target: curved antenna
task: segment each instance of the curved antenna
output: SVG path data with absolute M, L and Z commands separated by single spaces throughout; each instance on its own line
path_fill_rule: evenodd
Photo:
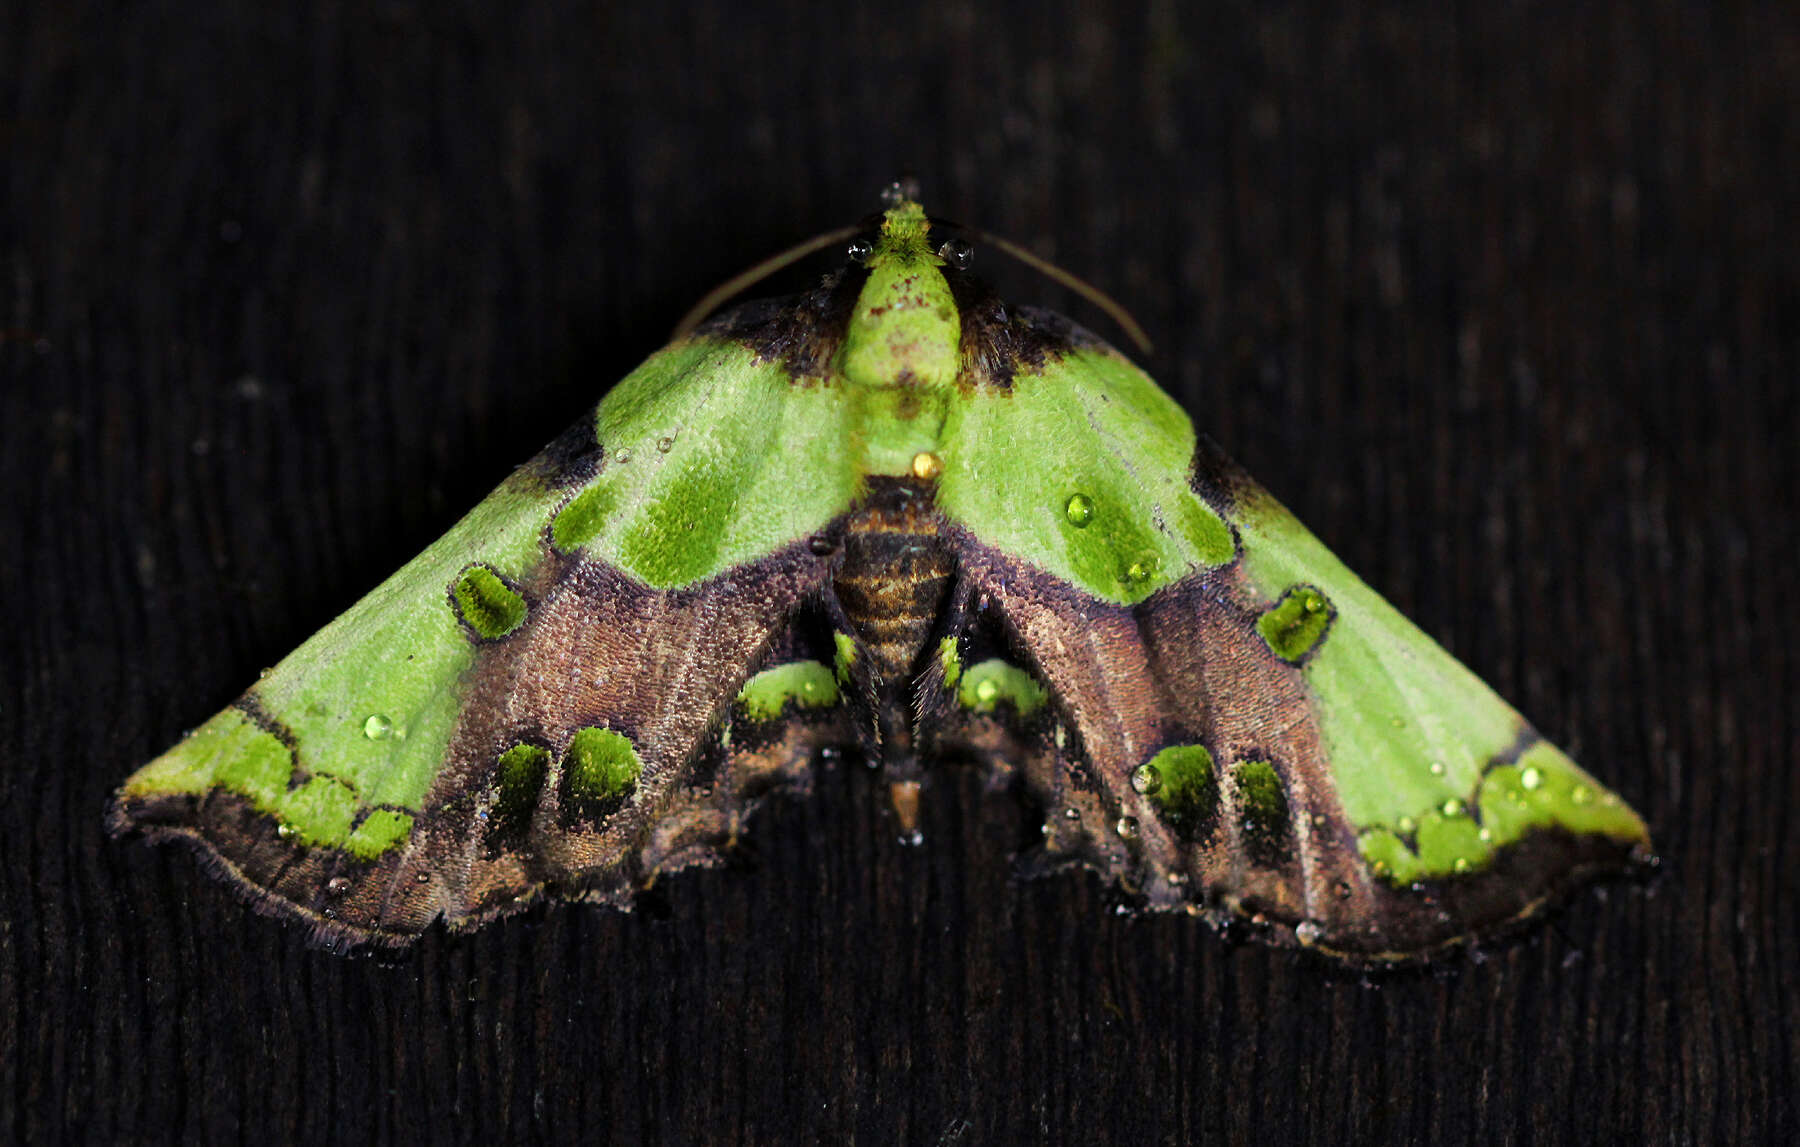
M 1147 334 L 1125 308 L 1098 288 L 1024 248 L 1000 237 L 961 225 L 955 225 L 980 242 L 987 243 L 1057 283 L 1073 291 L 1108 315 L 1145 356 L 1153 352 L 1153 346 Z
M 722 303 L 766 277 L 819 250 L 849 239 L 866 229 L 866 225 L 858 224 L 823 233 L 764 260 L 754 265 L 711 290 L 681 317 L 671 336 L 671 341 L 681 338 L 692 331 Z

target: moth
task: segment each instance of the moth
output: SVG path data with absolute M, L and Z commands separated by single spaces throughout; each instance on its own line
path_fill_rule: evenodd
M 1056 313 L 1004 304 L 968 272 L 965 240 L 941 241 L 914 195 L 897 186 L 849 244 L 850 261 L 809 294 L 731 309 L 657 352 L 435 543 L 256 682 L 241 698 L 126 780 L 110 811 L 112 829 L 187 842 L 260 909 L 309 924 L 320 943 L 404 947 L 436 922 L 470 930 L 549 897 L 625 906 L 654 877 L 719 861 L 757 805 L 777 791 L 806 791 L 824 752 L 848 748 L 883 769 L 900 830 L 914 832 L 924 787 L 946 761 L 971 761 L 1042 808 L 1045 856 L 1099 870 L 1131 905 L 1249 923 L 1258 937 L 1368 965 L 1414 960 L 1509 928 L 1595 875 L 1645 860 L 1650 844 L 1643 820 L 1364 583 L 1192 426 L 1185 412 L 1122 354 Z

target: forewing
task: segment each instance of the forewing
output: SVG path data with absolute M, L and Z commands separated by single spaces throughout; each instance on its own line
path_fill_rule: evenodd
M 789 702 L 779 682 L 752 691 L 764 701 L 735 745 L 730 735 L 734 699 L 765 658 L 792 653 L 805 603 L 829 577 L 829 559 L 812 552 L 806 538 L 847 506 L 856 478 L 823 447 L 843 431 L 841 402 L 830 391 L 792 386 L 785 371 L 732 344 L 699 336 L 660 353 L 618 386 L 593 415 L 507 481 L 449 533 L 265 675 L 241 699 L 126 781 L 114 805 L 113 827 L 188 840 L 262 907 L 312 922 L 323 938 L 405 943 L 440 915 L 455 925 L 479 923 L 544 891 L 617 901 L 658 872 L 709 858 L 757 793 L 800 778 L 822 719 L 803 690 Z M 785 432 L 786 451 L 767 440 Z

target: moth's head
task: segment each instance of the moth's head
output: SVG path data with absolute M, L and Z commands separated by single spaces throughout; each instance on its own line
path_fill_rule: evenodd
M 1001 237 L 929 217 L 919 202 L 916 184 L 909 180 L 892 184 L 882 193 L 883 211 L 858 224 L 824 233 L 768 259 L 713 289 L 682 317 L 671 336 L 679 341 L 695 331 L 720 305 L 753 284 L 811 254 L 848 241 L 849 271 L 826 279 L 820 289 L 801 299 L 748 304 L 709 322 L 709 335 L 741 338 L 763 354 L 785 358 L 797 377 L 836 377 L 853 386 L 879 391 L 913 391 L 1008 378 L 1021 363 L 1035 363 L 1046 348 L 1066 343 L 1073 325 L 1046 312 L 1018 322 L 987 288 L 966 274 L 976 242 L 990 246 L 1075 292 L 1112 317 L 1144 353 L 1150 350 L 1149 340 L 1129 314 L 1099 290 Z
M 884 197 L 886 206 L 874 237 L 853 242 L 850 255 L 869 272 L 853 308 L 842 346 L 841 370 L 850 383 L 871 387 L 936 387 L 953 385 L 958 373 L 961 323 L 958 307 L 942 269 L 947 260 L 932 242 L 930 219 L 906 186 L 897 184 Z

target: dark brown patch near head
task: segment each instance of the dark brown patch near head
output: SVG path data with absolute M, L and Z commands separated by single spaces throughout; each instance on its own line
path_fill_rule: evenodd
M 1007 305 L 980 278 L 945 267 L 944 274 L 959 310 L 962 328 L 960 384 L 1008 389 L 1017 373 L 1033 373 L 1042 369 L 1047 361 L 1080 347 L 1105 345 L 1102 340 L 1061 315 L 1043 308 Z
M 1190 466 L 1190 488 L 1216 511 L 1226 516 L 1227 523 L 1240 502 L 1260 488 L 1254 479 L 1213 440 L 1204 433 L 1198 433 L 1195 454 Z M 1237 541 L 1234 526 L 1234 545 Z
M 521 468 L 521 473 L 552 490 L 584 485 L 598 471 L 604 451 L 598 439 L 596 410 L 592 408 Z
M 865 268 L 853 264 L 831 274 L 816 289 L 799 295 L 749 302 L 726 311 L 697 328 L 695 334 L 740 342 L 765 361 L 780 361 L 796 379 L 821 379 L 827 376 L 841 344 L 857 300 L 868 274 Z
M 738 341 L 762 359 L 780 361 L 797 380 L 823 379 L 829 375 L 868 274 L 863 266 L 853 263 L 827 276 L 820 286 L 804 294 L 747 302 L 720 314 L 698 327 L 695 334 Z M 979 278 L 948 266 L 941 268 L 958 308 L 962 327 L 960 384 L 1008 388 L 1016 374 L 1040 371 L 1049 360 L 1079 348 L 1108 346 L 1102 339 L 1067 318 L 1044 308 L 1007 305 Z

